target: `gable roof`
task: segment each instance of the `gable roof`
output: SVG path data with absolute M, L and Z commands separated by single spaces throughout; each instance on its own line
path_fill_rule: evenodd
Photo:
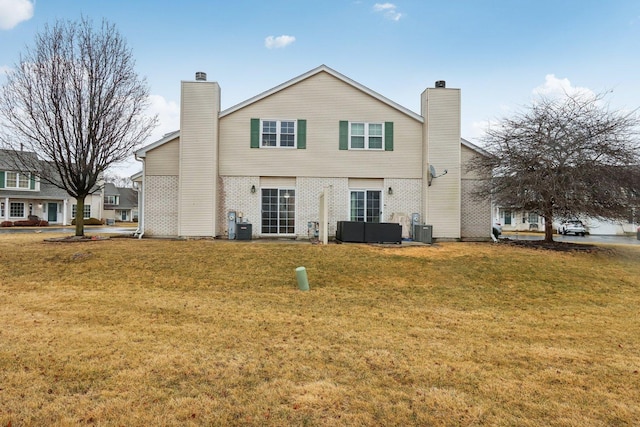
M 108 182 L 104 184 L 104 194 L 105 196 L 118 195 L 120 194 L 117 187 L 112 183 Z
M 224 110 L 219 113 L 219 118 L 221 118 L 272 95 L 320 73 L 326 73 L 347 84 L 367 94 L 385 104 L 424 124 L 424 118 L 420 115 L 393 101 L 325 65 L 321 65 L 301 75 L 287 81 L 277 86 Z M 135 152 L 135 156 L 141 158 L 145 158 L 147 152 L 165 144 L 180 136 L 180 129 L 166 134 L 160 139 L 148 145 L 141 148 Z
M 399 111 L 420 122 L 424 122 L 424 118 L 420 115 L 383 96 L 380 94 L 353 80 L 325 65 L 320 66 L 264 92 L 220 112 L 219 117 L 221 118 L 245 107 L 261 100 L 276 93 L 286 89 L 300 82 L 316 75 L 324 72 L 349 85 L 367 94 L 381 102 Z
M 180 136 L 180 132 L 181 131 L 177 130 L 166 134 L 160 139 L 148 145 L 141 148 L 134 153 L 135 156 L 142 158 L 146 157 L 146 153 L 151 150 L 156 148 L 170 141 L 171 141 Z
M 489 154 L 487 151 L 480 147 L 463 138 L 461 138 L 461 144 L 466 147 L 472 150 L 481 155 L 485 156 L 489 156 Z
M 135 189 L 129 188 L 118 188 L 120 195 L 119 208 L 122 209 L 134 208 L 138 206 L 138 193 Z
M 15 171 L 19 169 L 20 162 L 18 158 L 18 155 L 28 159 L 28 162 L 36 163 L 38 160 L 36 154 L 32 152 L 17 152 L 13 150 L 9 149 L 0 149 L 0 170 Z

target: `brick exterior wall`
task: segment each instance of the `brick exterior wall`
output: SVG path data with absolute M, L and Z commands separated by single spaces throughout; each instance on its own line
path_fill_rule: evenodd
M 385 179 L 384 186 L 384 191 L 383 198 L 384 202 L 383 221 L 389 221 L 391 217 L 394 213 L 400 213 L 405 214 L 410 217 L 411 213 L 420 213 L 422 223 L 424 220 L 421 207 L 422 203 L 421 193 L 422 185 L 422 180 L 418 179 Z M 388 192 L 390 186 L 394 193 L 389 196 Z
M 347 178 L 305 178 L 301 177 L 296 179 L 296 222 L 295 233 L 297 238 L 308 238 L 308 221 L 319 221 L 319 197 L 324 188 L 328 188 L 328 236 L 335 236 L 337 221 L 348 220 L 349 210 L 349 190 Z M 253 237 L 259 239 L 261 219 L 260 177 L 233 177 L 225 176 L 218 179 L 218 226 L 216 236 L 222 238 L 228 237 L 227 212 L 234 209 L 245 221 L 253 224 Z M 178 176 L 147 176 L 145 183 L 146 187 L 145 200 L 145 236 L 177 236 L 178 196 Z M 420 213 L 421 222 L 426 222 L 421 207 L 421 179 L 385 179 L 383 191 L 383 221 L 389 221 L 393 213 L 403 213 L 409 215 L 415 212 Z M 462 214 L 461 235 L 463 239 L 488 239 L 491 223 L 491 210 L 489 201 L 484 202 L 473 199 L 471 193 L 475 181 L 470 179 L 462 179 Z M 256 193 L 251 193 L 251 186 L 256 186 Z M 393 189 L 393 194 L 388 194 L 388 187 Z
M 328 192 L 328 236 L 335 236 L 338 221 L 349 220 L 349 191 L 347 178 L 313 178 L 299 177 L 296 181 L 296 218 L 295 233 L 297 238 L 308 238 L 308 221 L 319 221 L 319 196 L 326 187 Z M 241 213 L 246 221 L 253 224 L 253 237 L 257 239 L 260 235 L 261 216 L 260 177 L 235 177 L 225 176 L 220 178 L 218 192 L 218 226 L 217 235 L 224 238 L 228 237 L 228 228 L 227 213 L 231 210 Z M 393 213 L 404 213 L 409 215 L 414 212 L 420 212 L 420 193 L 421 179 L 386 179 L 383 190 L 383 221 L 388 221 Z M 251 193 L 251 186 L 256 186 L 256 193 Z M 393 195 L 387 194 L 390 186 L 393 190 Z
M 483 201 L 475 199 L 472 195 L 473 189 L 477 181 L 472 179 L 462 179 L 461 184 L 461 238 L 469 240 L 490 239 L 491 227 L 491 203 L 489 199 Z
M 228 238 L 228 224 L 227 215 L 228 211 L 236 211 L 237 215 L 241 213 L 244 221 L 252 224 L 252 231 L 254 238 L 259 234 L 261 217 L 260 194 L 260 182 L 259 177 L 236 177 L 224 176 L 219 178 L 218 183 L 218 228 L 215 234 L 219 237 Z M 255 186 L 257 192 L 251 193 L 251 186 Z
M 147 176 L 145 179 L 145 210 L 144 227 L 145 235 L 152 236 L 177 236 L 178 232 L 178 176 Z

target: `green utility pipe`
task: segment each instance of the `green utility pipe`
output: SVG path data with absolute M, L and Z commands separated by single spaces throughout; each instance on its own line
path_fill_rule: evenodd
M 299 289 L 303 291 L 309 291 L 309 286 L 307 274 L 306 269 L 305 267 L 300 267 L 296 268 L 296 275 Z

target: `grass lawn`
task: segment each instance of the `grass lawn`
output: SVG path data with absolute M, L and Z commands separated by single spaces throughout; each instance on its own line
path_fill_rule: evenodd
M 474 426 L 565 426 L 640 425 L 640 247 L 614 247 L 602 252 L 559 253 L 487 243 L 444 243 L 431 247 L 394 247 L 212 241 L 178 241 L 118 239 L 81 243 L 43 243 L 43 235 L 0 235 L 0 426 L 88 425 L 165 426 L 181 425 L 336 426 Z M 306 266 L 311 292 L 297 290 L 295 267 Z

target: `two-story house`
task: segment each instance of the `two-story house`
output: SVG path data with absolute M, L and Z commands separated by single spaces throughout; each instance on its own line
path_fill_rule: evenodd
M 69 225 L 76 216 L 76 200 L 64 191 L 44 181 L 37 176 L 16 170 L 15 163 L 11 161 L 11 151 L 5 150 L 0 150 L 0 222 L 25 220 L 30 217 L 36 216 L 52 224 Z M 84 212 L 84 218 L 95 217 L 102 218 L 102 198 L 101 193 L 87 197 L 85 201 Z M 26 155 L 36 155 L 31 152 Z
M 466 172 L 464 165 L 473 156 L 482 155 L 482 150 L 460 137 L 461 90 L 447 88 L 442 80 L 421 94 L 421 115 L 412 111 L 328 67 L 323 65 L 232 107 L 221 111 L 221 91 L 218 83 L 207 81 L 204 73 L 197 73 L 195 81 L 182 81 L 180 129 L 137 151 L 135 157 L 143 163 L 143 171 L 136 180 L 140 190 L 140 231 L 149 236 L 200 236 L 223 237 L 229 234 L 229 212 L 251 225 L 253 237 L 307 237 L 309 223 L 318 221 L 329 235 L 335 235 L 337 221 L 388 222 L 391 218 L 419 214 L 420 223 L 433 225 L 433 236 L 440 239 L 489 238 L 491 231 L 491 205 L 489 200 L 477 202 L 470 196 L 477 177 Z
M 112 183 L 105 183 L 103 188 L 104 200 L 104 219 L 107 221 L 111 220 L 118 221 L 133 221 L 138 219 L 138 194 L 136 190 L 132 188 L 122 187 L 117 187 Z

